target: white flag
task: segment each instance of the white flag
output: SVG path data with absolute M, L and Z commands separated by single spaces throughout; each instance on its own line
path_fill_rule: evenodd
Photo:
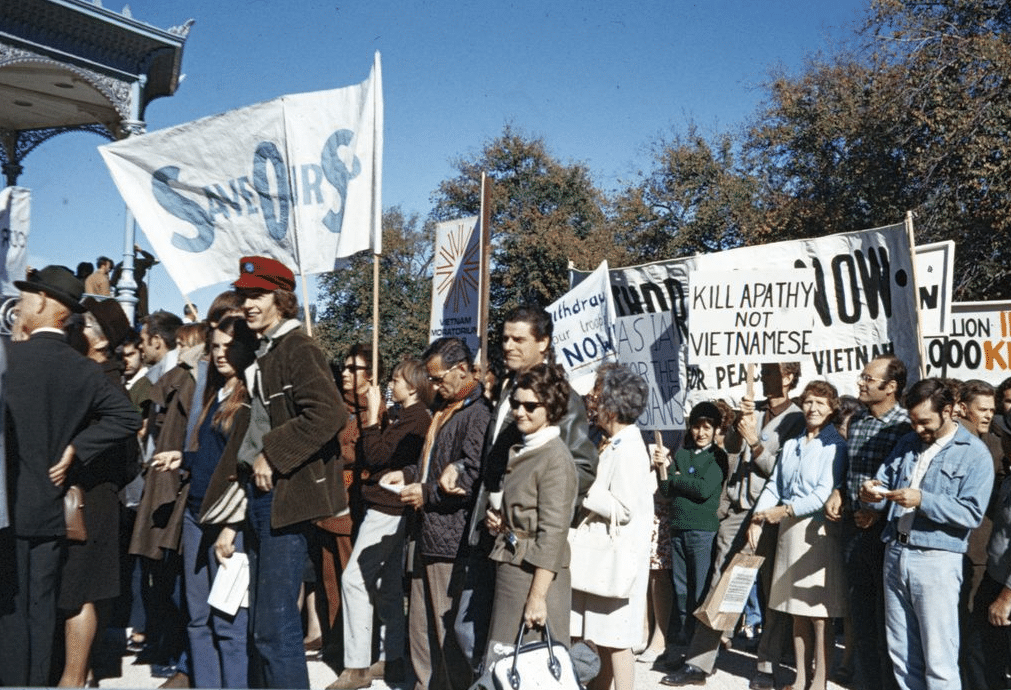
M 4 257 L 0 261 L 0 294 L 12 296 L 20 292 L 12 283 L 16 280 L 24 280 L 27 263 L 27 244 L 30 222 L 30 190 L 19 187 L 8 187 L 0 190 L 0 254 Z
M 376 53 L 370 77 L 360 84 L 334 90 L 292 95 L 99 147 L 119 191 L 182 293 L 235 278 L 238 259 L 247 255 L 268 255 L 307 275 L 333 270 L 335 260 L 368 249 L 381 253 L 381 193 L 383 109 L 380 56 Z

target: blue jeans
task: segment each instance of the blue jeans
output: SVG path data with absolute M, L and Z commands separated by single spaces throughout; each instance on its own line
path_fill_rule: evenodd
M 223 528 L 219 525 L 201 526 L 197 521 L 197 516 L 187 507 L 183 516 L 182 538 L 183 560 L 183 582 L 189 617 L 187 632 L 190 644 L 191 673 L 192 688 L 248 688 L 248 659 L 247 632 L 249 623 L 247 608 L 240 607 L 234 617 L 210 607 L 207 600 L 213 582 L 219 567 L 214 551 L 214 543 Z M 243 552 L 243 538 L 241 532 L 235 536 L 235 552 Z
M 759 584 L 756 577 L 756 581 L 753 584 L 743 612 L 744 620 L 744 625 L 753 627 L 761 624 L 763 619 L 762 614 L 762 608 L 759 595 Z
M 250 681 L 251 687 L 282 688 L 309 688 L 309 682 L 298 599 L 303 573 L 308 556 L 307 534 L 309 523 L 305 522 L 274 530 L 269 526 L 273 492 L 262 493 L 250 482 L 247 488 L 248 497 L 248 528 L 246 545 L 250 562 L 250 590 L 249 595 L 250 635 L 252 639 Z
M 893 664 L 896 680 L 901 690 L 960 690 L 961 684 L 958 665 L 960 632 L 958 606 L 962 573 L 962 554 L 940 550 L 908 547 L 894 542 L 886 546 L 883 577 L 884 587 L 887 644 Z
M 694 633 L 696 619 L 693 613 L 704 600 L 711 575 L 713 547 L 716 533 L 702 530 L 683 530 L 671 529 L 672 553 L 672 575 L 676 608 L 675 613 L 686 640 L 690 641 Z

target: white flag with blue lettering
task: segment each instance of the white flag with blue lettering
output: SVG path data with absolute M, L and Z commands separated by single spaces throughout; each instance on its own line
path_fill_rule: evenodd
M 244 255 L 266 255 L 287 264 L 297 273 L 313 274 L 333 270 L 336 260 L 366 249 L 381 253 L 381 184 L 383 137 L 383 110 L 380 55 L 377 51 L 369 78 L 360 84 L 338 89 L 288 96 L 99 147 L 119 191 L 182 293 L 237 278 L 237 261 Z

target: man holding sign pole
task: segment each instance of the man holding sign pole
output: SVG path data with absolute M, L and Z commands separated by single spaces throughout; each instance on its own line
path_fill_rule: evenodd
M 801 372 L 799 362 L 762 365 L 762 383 L 767 399 L 757 404 L 748 396 L 742 398 L 740 415 L 727 436 L 725 445 L 729 461 L 729 477 L 721 501 L 712 578 L 710 587 L 714 587 L 735 554 L 745 548 L 751 511 L 777 461 L 780 448 L 786 440 L 797 436 L 806 425 L 802 411 L 789 399 L 789 393 L 796 385 Z M 673 686 L 705 685 L 715 666 L 723 633 L 698 622 L 683 665 L 661 680 L 661 684 Z M 789 616 L 768 609 L 758 656 L 758 670 L 749 687 L 753 690 L 772 690 L 774 686 L 774 669 L 779 659 L 784 638 L 790 628 Z M 761 575 L 767 598 L 771 580 L 774 550 L 779 529 L 766 529 L 756 553 L 767 557 Z

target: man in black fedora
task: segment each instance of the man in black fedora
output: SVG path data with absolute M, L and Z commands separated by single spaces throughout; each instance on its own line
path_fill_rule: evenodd
M 59 567 L 66 537 L 62 501 L 68 469 L 75 460 L 87 464 L 107 448 L 132 436 L 142 421 L 122 392 L 116 389 L 97 364 L 88 360 L 68 346 L 61 328 L 72 313 L 82 313 L 83 284 L 65 267 L 50 266 L 30 274 L 25 281 L 14 281 L 20 292 L 17 322 L 27 340 L 10 344 L 5 382 L 7 463 L 10 475 L 11 527 L 0 533 L 0 580 L 5 584 L 0 594 L 0 685 L 30 686 L 48 685 L 56 613 Z

